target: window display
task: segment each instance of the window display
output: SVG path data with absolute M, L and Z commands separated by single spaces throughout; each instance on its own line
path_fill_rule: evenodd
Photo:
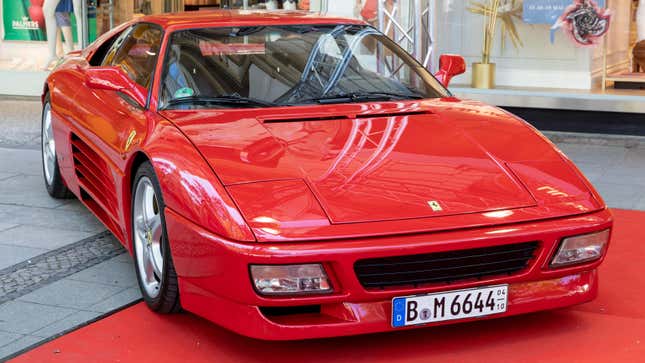
M 610 65 L 604 68 L 603 80 L 602 85 L 603 89 L 612 87 L 618 89 L 645 90 L 645 70 L 642 66 L 645 61 L 642 54 L 645 47 L 645 42 L 642 42 L 645 30 L 645 1 L 634 0 L 632 1 L 627 1 L 624 14 L 623 37 L 619 40 L 625 44 L 625 52 L 621 54 L 624 58 L 623 61 L 625 66 L 617 68 Z M 616 35 L 604 43 L 603 55 L 604 59 L 611 59 L 615 47 Z
M 86 0 L 87 8 L 83 15 L 80 11 L 82 0 L 71 0 L 73 11 L 61 12 L 57 26 L 55 6 L 68 0 L 1 0 L 3 13 L 3 39 L 0 43 L 0 69 L 42 70 L 75 45 L 68 40 L 70 28 L 77 49 L 117 25 L 136 17 L 171 11 L 206 11 L 214 9 L 307 10 L 332 15 L 362 19 L 379 29 L 412 54 L 424 65 L 435 70 L 439 55 L 449 53 L 463 54 L 469 64 L 467 73 L 455 79 L 456 87 L 466 90 L 481 89 L 480 94 L 491 88 L 498 90 L 553 90 L 557 92 L 586 92 L 593 94 L 621 89 L 621 94 L 645 95 L 645 0 L 353 0 L 348 1 L 326 0 Z M 79 39 L 77 29 L 86 23 L 87 40 Z M 423 45 L 417 48 L 413 40 L 418 36 L 416 28 L 421 28 Z M 58 35 L 48 41 L 47 33 Z M 15 43 L 16 39 L 33 43 Z M 75 20 L 87 16 L 86 22 Z
M 2 0 L 2 39 L 0 43 L 0 70 L 25 71 L 49 71 L 63 55 L 72 50 L 82 48 L 113 27 L 135 17 L 173 10 L 171 6 L 175 1 L 167 0 L 24 0 Z
M 645 26 L 639 25 L 645 23 L 643 6 L 638 7 L 638 0 L 484 0 L 476 2 L 466 0 L 436 1 L 433 21 L 438 33 L 435 43 L 434 60 L 442 53 L 461 53 L 472 65 L 467 73 L 454 81 L 465 87 L 538 90 L 550 89 L 556 92 L 572 90 L 585 91 L 592 93 L 606 89 L 610 93 L 615 88 L 625 88 L 623 84 L 629 80 L 631 89 L 644 80 L 645 73 L 634 72 L 644 45 L 637 45 Z
M 83 33 L 83 23 L 81 15 L 82 0 L 44 0 L 42 9 L 46 32 L 49 56 L 45 64 L 45 68 L 50 68 L 59 59 L 59 55 L 61 55 L 72 50 L 72 38 L 71 40 L 72 31 L 70 17 L 70 13 L 74 12 L 76 29 L 78 33 Z M 65 40 L 66 48 L 63 53 L 60 51 L 61 37 L 61 32 Z

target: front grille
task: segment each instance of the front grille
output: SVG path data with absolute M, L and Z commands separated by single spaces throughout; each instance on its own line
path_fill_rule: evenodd
M 511 275 L 527 268 L 535 253 L 539 242 L 526 242 L 521 243 L 472 249 L 413 255 L 368 259 L 360 260 L 355 263 L 354 270 L 361 284 L 366 288 L 382 288 L 391 286 L 416 285 L 435 283 L 448 283 L 465 280 L 475 280 L 498 275 Z

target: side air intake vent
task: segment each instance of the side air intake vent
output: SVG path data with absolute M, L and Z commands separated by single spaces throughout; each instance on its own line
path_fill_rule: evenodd
M 71 139 L 72 151 L 75 173 L 78 179 L 82 194 L 82 198 L 101 219 L 108 217 L 110 221 L 103 220 L 107 223 L 114 223 L 117 209 L 117 205 L 114 180 L 110 174 L 110 170 L 104 160 L 84 142 L 80 138 L 73 134 Z M 87 203 L 90 199 L 92 203 Z

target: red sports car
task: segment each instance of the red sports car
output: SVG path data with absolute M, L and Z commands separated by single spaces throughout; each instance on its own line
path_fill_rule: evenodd
M 90 209 L 133 255 L 140 287 L 148 307 L 163 314 L 185 309 L 241 334 L 262 339 L 300 339 L 396 330 L 505 316 L 584 303 L 594 298 L 598 290 L 598 267 L 607 251 L 613 218 L 599 195 L 571 161 L 527 123 L 498 108 L 453 97 L 446 87 L 451 77 L 466 70 L 462 57 L 450 55 L 441 57 L 440 71 L 434 76 L 386 36 L 361 21 L 293 12 L 272 13 L 217 11 L 143 17 L 113 29 L 84 50 L 69 55 L 48 78 L 43 91 L 42 143 L 44 176 L 48 192 L 55 198 L 74 196 Z

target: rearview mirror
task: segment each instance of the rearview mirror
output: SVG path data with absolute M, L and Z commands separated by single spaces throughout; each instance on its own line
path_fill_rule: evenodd
M 119 92 L 127 96 L 138 104 L 142 109 L 146 104 L 147 92 L 145 88 L 130 79 L 120 67 L 114 66 L 104 66 L 100 67 L 92 67 L 87 69 L 85 73 L 85 83 L 88 88 L 97 89 Z
M 466 70 L 466 64 L 464 59 L 462 56 L 450 54 L 444 54 L 440 56 L 439 63 L 439 70 L 434 76 L 447 88 L 450 82 L 453 77 L 464 73 Z

